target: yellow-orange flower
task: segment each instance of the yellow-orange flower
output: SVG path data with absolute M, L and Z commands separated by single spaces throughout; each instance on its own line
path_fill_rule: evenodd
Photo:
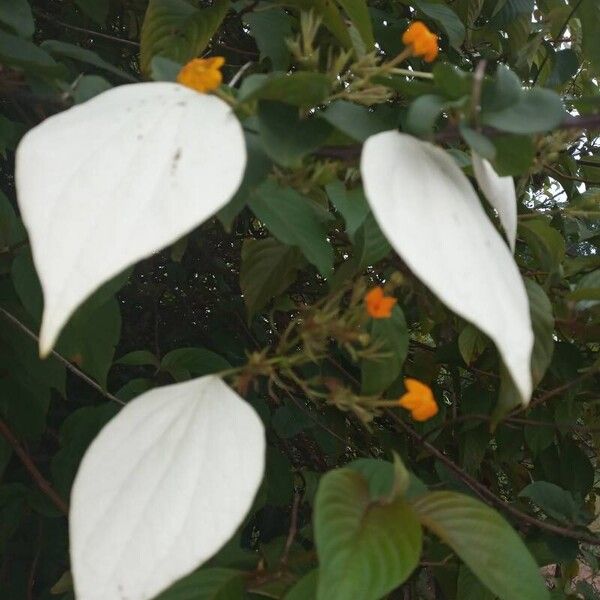
M 416 379 L 406 378 L 404 384 L 407 391 L 403 396 L 401 396 L 398 402 L 400 406 L 410 411 L 413 419 L 417 421 L 425 421 L 436 415 L 439 410 L 432 391 L 430 387 Z
M 177 77 L 177 82 L 201 93 L 209 92 L 219 87 L 222 82 L 222 74 L 220 70 L 226 60 L 220 56 L 206 58 L 208 59 L 197 58 L 190 61 L 182 67 Z
M 403 43 L 412 50 L 412 56 L 422 56 L 425 62 L 433 62 L 436 58 L 438 54 L 438 38 L 435 34 L 431 32 L 425 24 L 419 21 L 415 21 L 407 28 L 402 37 Z
M 369 291 L 365 296 L 365 302 L 367 311 L 370 316 L 377 319 L 388 318 L 391 316 L 392 310 L 397 301 L 395 298 L 385 295 L 382 287 L 378 286 Z

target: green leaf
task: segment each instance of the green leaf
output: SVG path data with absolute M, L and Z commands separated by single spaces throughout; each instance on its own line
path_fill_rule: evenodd
M 364 477 L 352 469 L 345 468 L 328 472 L 321 480 L 316 498 L 315 511 L 315 537 L 319 559 L 319 575 L 317 600 L 346 600 L 351 597 L 363 600 L 377 600 L 405 581 L 418 564 L 422 541 L 421 528 L 410 506 L 400 497 L 390 502 L 373 502 L 369 493 L 368 483 Z
M 561 444 L 560 453 L 560 477 L 563 487 L 569 490 L 581 500 L 583 500 L 591 490 L 594 483 L 595 474 L 593 465 L 587 455 L 573 439 L 567 437 Z
M 496 171 L 499 176 L 513 176 L 523 174 L 529 170 L 533 162 L 536 153 L 534 143 L 531 137 L 527 136 L 511 135 L 501 135 L 493 137 L 492 141 L 496 149 L 496 156 L 493 164 Z
M 342 7 L 355 27 L 364 43 L 367 52 L 371 51 L 375 43 L 373 34 L 373 30 L 367 4 L 365 0 L 337 0 L 338 4 Z
M 67 58 L 93 66 L 111 73 L 125 80 L 132 82 L 137 82 L 136 78 L 99 57 L 95 52 L 70 43 L 57 40 L 47 40 L 41 43 L 41 48 L 60 58 Z
M 69 414 L 62 424 L 59 432 L 60 448 L 51 460 L 51 470 L 53 481 L 59 492 L 63 497 L 68 498 L 70 494 L 71 486 L 82 458 L 89 445 L 103 427 L 118 411 L 118 407 L 113 401 L 96 406 L 89 406 L 77 409 Z
M 261 60 L 266 58 L 270 59 L 273 69 L 284 71 L 288 69 L 290 61 L 290 52 L 285 40 L 292 37 L 291 17 L 282 9 L 265 4 L 259 7 L 269 7 L 269 9 L 245 14 L 243 18 L 244 23 L 249 27 L 251 35 L 254 37 L 260 53 Z
M 0 32 L 0 60 L 7 65 L 37 69 L 44 73 L 56 73 L 59 67 L 52 57 L 42 49 L 31 42 L 17 36 L 1 31 Z
M 559 126 L 566 114 L 560 96 L 551 90 L 539 88 L 534 88 L 529 90 L 523 90 L 519 101 L 501 110 L 491 111 L 484 107 L 482 114 L 482 122 L 503 131 L 519 134 L 530 134 L 548 131 Z
M 499 64 L 494 79 L 490 81 L 486 79 L 483 84 L 482 95 L 482 110 L 491 112 L 500 111 L 518 103 L 521 98 L 522 88 L 521 81 L 518 76 L 507 66 L 503 64 Z
M 457 583 L 457 587 L 456 598 L 462 600 L 495 600 L 495 595 L 485 588 L 475 576 L 465 565 L 460 565 Z
M 72 92 L 74 100 L 77 104 L 85 102 L 103 92 L 111 89 L 111 85 L 105 78 L 95 75 L 84 75 L 78 79 L 76 84 Z
M 128 366 L 150 366 L 159 367 L 160 363 L 154 354 L 147 350 L 138 350 L 127 353 L 113 363 Z
M 583 40 L 582 47 L 584 57 L 589 61 L 596 70 L 600 69 L 600 48 L 598 42 L 598 33 L 600 30 L 600 4 L 593 0 L 584 0 L 577 5 L 578 9 L 576 14 L 579 18 L 581 24 Z
M 554 327 L 554 318 L 552 305 L 545 292 L 535 281 L 525 278 L 525 285 L 529 301 L 534 337 L 534 346 L 531 361 L 532 377 L 534 386 L 540 383 L 551 361 L 554 348 L 554 341 L 553 337 Z
M 199 8 L 184 0 L 150 0 L 144 19 L 141 32 L 140 61 L 140 66 L 143 73 L 148 74 L 150 70 L 150 64 L 153 57 L 158 55 L 167 57 L 183 65 L 193 58 L 198 57 L 204 50 L 224 19 L 230 5 L 230 0 L 216 0 L 209 8 Z
M 413 502 L 412 506 L 422 524 L 438 536 L 445 543 L 450 546 L 476 576 L 495 594 L 502 600 L 513 600 L 520 598 L 531 600 L 550 600 L 537 565 L 521 539 L 508 523 L 498 513 L 479 501 L 459 493 L 440 491 L 427 494 Z
M 361 187 L 348 190 L 341 181 L 337 180 L 325 187 L 329 198 L 335 208 L 343 217 L 346 224 L 346 231 L 352 240 L 358 228 L 362 225 L 370 211 L 364 192 Z
M 512 22 L 522 16 L 531 16 L 534 9 L 534 0 L 507 0 L 501 4 L 501 8 L 495 14 L 489 23 L 493 27 L 504 27 Z
M 301 119 L 296 108 L 279 102 L 261 101 L 259 108 L 259 132 L 265 151 L 274 161 L 283 166 L 290 167 L 300 166 L 303 156 L 317 149 L 328 137 L 332 129 L 327 123 L 320 119 L 312 117 Z
M 425 94 L 420 96 L 412 102 L 407 113 L 405 127 L 406 131 L 420 137 L 426 137 L 431 135 L 438 119 L 448 104 L 446 98 L 433 94 Z
M 553 444 L 555 436 L 555 429 L 551 426 L 546 426 L 528 425 L 523 428 L 524 437 L 533 458 L 537 458 L 544 450 Z M 533 409 L 530 413 L 530 418 L 539 421 L 552 423 L 552 413 L 545 407 L 541 406 Z
M 197 377 L 225 370 L 231 368 L 230 363 L 221 356 L 209 350 L 202 348 L 190 347 L 174 349 L 169 352 L 161 359 L 160 370 L 167 372 L 177 381 L 183 381 L 191 378 L 191 376 Z
M 244 595 L 244 584 L 243 573 L 232 569 L 218 568 L 205 568 L 197 571 L 181 579 L 160 595 L 154 600 L 239 600 Z
M 524 498 L 528 498 L 534 502 L 549 516 L 563 522 L 574 522 L 577 512 L 577 507 L 571 494 L 560 487 L 552 483 L 544 481 L 537 481 L 528 485 L 519 493 L 519 497 Z
M 268 74 L 259 74 L 251 75 L 244 79 L 238 97 L 239 102 L 244 102 L 257 99 L 277 101 L 296 106 L 305 106 L 319 104 L 328 96 L 331 86 L 330 80 L 325 74 L 300 71 L 292 73 L 273 72 Z
M 566 245 L 563 237 L 557 230 L 550 226 L 546 220 L 541 219 L 529 219 L 520 223 L 518 227 L 518 233 L 519 237 L 523 238 L 531 250 L 533 254 L 544 271 L 550 273 L 557 272 L 565 257 Z
M 467 324 L 462 330 L 459 335 L 458 342 L 459 350 L 463 359 L 467 365 L 470 365 L 476 361 L 478 357 L 482 354 L 488 345 L 488 338 L 475 327 L 471 324 Z
M 389 254 L 391 247 L 387 239 L 383 234 L 371 212 L 369 212 L 361 226 L 357 230 L 353 238 L 355 255 L 359 270 L 364 269 L 378 262 Z
M 318 113 L 320 117 L 324 119 L 339 130 L 357 141 L 364 142 L 370 136 L 380 132 L 392 129 L 397 125 L 396 121 L 395 114 L 390 112 L 385 114 L 380 110 L 371 110 L 366 107 L 342 100 L 334 100 L 325 110 Z
M 6 25 L 15 33 L 22 37 L 30 38 L 34 34 L 35 26 L 30 6 L 28 0 L 0 0 L 0 22 Z
M 408 472 L 398 455 L 394 452 L 394 463 L 378 459 L 366 458 L 357 459 L 348 464 L 346 467 L 357 471 L 367 480 L 370 495 L 372 500 L 389 499 L 401 495 L 408 500 L 422 495 L 428 491 L 426 485 L 413 474 Z
M 252 239 L 245 240 L 242 247 L 240 274 L 240 286 L 244 297 L 249 319 L 265 307 L 269 301 L 283 293 L 295 280 L 299 270 L 304 263 L 302 255 L 297 247 L 285 245 L 273 238 L 256 240 Z
M 18 218 L 12 205 L 4 193 L 0 191 L 0 249 L 10 247 L 24 240 L 26 236 L 24 229 Z
M 241 185 L 235 195 L 226 206 L 221 209 L 217 214 L 218 219 L 220 220 L 226 230 L 230 230 L 234 219 L 244 207 L 249 196 L 257 186 L 265 180 L 272 168 L 272 163 L 262 147 L 260 138 L 257 134 L 246 132 L 244 135 L 246 144 L 247 160 L 246 167 Z
M 99 383 L 106 390 L 107 377 L 121 332 L 121 317 L 119 303 L 115 298 L 111 298 L 100 305 L 88 300 L 77 310 L 65 328 L 60 337 L 57 346 L 58 352 L 76 364 Z
M 117 277 L 105 285 L 81 305 L 73 315 L 58 340 L 57 351 L 92 377 L 104 388 L 106 388 L 106 380 L 120 335 L 121 323 L 119 304 L 112 295 L 121 285 L 121 277 Z M 13 263 L 12 270 L 13 283 L 21 301 L 36 323 L 40 322 L 43 305 L 42 290 L 33 263 L 30 251 L 26 250 L 18 254 Z
M 104 25 L 108 16 L 109 4 L 109 0 L 75 0 L 75 2 L 87 16 L 99 25 Z
M 313 569 L 301 578 L 288 592 L 284 597 L 284 600 L 311 600 L 315 598 L 317 594 L 318 576 L 319 572 L 318 569 Z
M 440 4 L 428 2 L 421 0 L 415 0 L 414 4 L 420 11 L 440 25 L 447 35 L 451 45 L 455 48 L 459 49 L 464 40 L 466 31 L 462 22 L 455 12 L 450 8 L 444 4 Z
M 472 88 L 472 75 L 454 65 L 447 62 L 436 62 L 433 68 L 434 79 L 436 86 L 442 93 L 442 95 L 453 100 L 456 100 L 466 95 L 470 95 Z
M 579 68 L 579 60 L 577 55 L 574 50 L 570 49 L 556 51 L 553 56 L 553 65 L 552 70 L 548 78 L 545 82 L 546 86 L 559 88 L 572 78 L 577 72 Z
M 327 228 L 326 224 L 330 217 L 328 213 L 309 199 L 302 196 L 292 188 L 280 186 L 272 181 L 268 180 L 258 187 L 252 195 L 249 205 L 253 212 L 279 241 L 290 246 L 297 246 L 302 252 L 308 261 L 317 267 L 322 276 L 328 276 L 333 269 L 333 250 L 327 239 Z
M 377 352 L 383 356 L 376 359 L 364 359 L 361 364 L 361 390 L 364 395 L 373 395 L 384 391 L 400 374 L 408 352 L 408 330 L 404 316 L 400 307 L 395 305 L 389 319 L 372 319 L 370 330 L 371 342 L 377 345 Z
M 493 143 L 489 138 L 477 131 L 469 127 L 462 121 L 459 126 L 460 132 L 463 138 L 474 152 L 480 156 L 490 161 L 494 160 L 496 153 L 496 148 Z
M 182 67 L 181 63 L 174 61 L 163 56 L 154 56 L 150 63 L 150 68 L 151 78 L 155 81 L 166 81 L 175 82 Z

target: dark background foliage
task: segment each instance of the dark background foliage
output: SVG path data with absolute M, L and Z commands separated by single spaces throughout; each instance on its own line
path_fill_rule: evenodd
M 339 307 L 343 315 L 350 291 L 385 282 L 395 282 L 400 316 L 389 329 L 370 334 L 392 352 L 369 364 L 354 361 L 335 332 L 318 339 L 318 360 L 302 365 L 286 389 L 268 385 L 268 377 L 252 374 L 243 391 L 267 425 L 269 446 L 265 479 L 253 510 L 237 537 L 181 593 L 167 598 L 205 598 L 209 587 L 218 598 L 281 597 L 316 564 L 312 512 L 317 485 L 322 474 L 363 456 L 390 460 L 394 450 L 428 488 L 460 491 L 485 500 L 508 518 L 548 574 L 557 600 L 576 588 L 583 598 L 597 598 L 598 592 L 585 581 L 572 582 L 578 568 L 598 571 L 595 519 L 599 420 L 600 258 L 598 254 L 600 202 L 599 115 L 600 5 L 593 0 L 541 0 L 369 1 L 369 22 L 380 51 L 390 58 L 402 50 L 401 33 L 418 16 L 440 35 L 441 53 L 430 80 L 394 76 L 352 97 L 336 81 L 317 74 L 327 71 L 327 53 L 353 47 L 348 28 L 367 37 L 364 19 L 353 17 L 351 1 L 332 5 L 317 1 L 206 3 L 178 0 L 0 0 L 0 144 L 1 160 L 0 233 L 0 597 L 9 600 L 71 598 L 66 509 L 72 480 L 83 452 L 103 424 L 119 410 L 115 398 L 126 401 L 155 386 L 245 364 L 251 354 L 277 345 L 287 325 L 341 289 L 348 292 Z M 200 54 L 225 56 L 224 82 L 244 69 L 237 92 L 251 157 L 244 184 L 227 209 L 179 242 L 135 266 L 85 303 L 60 339 L 55 356 L 40 362 L 29 332 L 38 330 L 42 301 L 25 234 L 19 220 L 14 187 L 14 148 L 23 133 L 44 119 L 115 85 L 146 79 L 172 79 L 180 64 Z M 360 143 L 373 132 L 394 127 L 442 142 L 469 171 L 468 147 L 491 159 L 499 173 L 515 176 L 520 200 L 516 259 L 527 282 L 536 336 L 533 370 L 538 385 L 529 411 L 519 409 L 494 347 L 481 333 L 448 311 L 420 284 L 382 238 L 357 185 Z M 389 598 L 493 599 L 444 543 L 428 537 L 418 570 Z M 372 421 L 340 404 L 334 391 L 340 388 L 398 397 L 405 374 L 431 383 L 442 410 L 434 420 L 418 426 L 399 410 L 377 413 Z M 302 28 L 301 13 L 323 17 L 315 42 L 320 58 L 290 51 Z M 252 76 L 291 71 L 306 78 L 273 85 L 247 85 Z M 276 199 L 285 195 L 300 217 L 281 228 Z M 304 582 L 291 598 L 311 598 L 311 579 Z M 487 71 L 482 90 L 477 88 L 472 74 L 478 65 Z M 480 123 L 469 109 L 474 98 L 481 104 Z M 416 58 L 410 64 L 417 70 L 431 70 Z M 314 398 L 303 384 L 327 397 Z M 304 118 L 316 106 L 320 117 Z

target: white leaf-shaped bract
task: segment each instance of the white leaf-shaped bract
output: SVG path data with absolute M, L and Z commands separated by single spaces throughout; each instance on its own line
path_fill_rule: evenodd
M 472 164 L 475 177 L 479 187 L 483 194 L 490 204 L 497 212 L 506 235 L 511 249 L 514 252 L 516 240 L 517 224 L 517 201 L 513 178 L 508 176 L 502 177 L 498 176 L 491 164 L 474 152 L 472 154 Z
M 241 125 L 228 105 L 217 97 L 201 94 L 174 83 L 142 83 L 118 87 L 48 119 L 27 133 L 18 147 L 16 158 L 16 183 L 19 206 L 30 237 L 35 264 L 44 291 L 44 311 L 40 335 L 40 353 L 45 356 L 55 343 L 60 331 L 75 309 L 103 283 L 130 265 L 173 242 L 215 213 L 234 195 L 242 179 L 246 161 L 246 150 Z
M 408 135 L 389 131 L 369 137 L 363 148 L 361 169 L 365 192 L 375 217 L 390 243 L 414 273 L 452 310 L 476 326 L 494 341 L 525 403 L 529 401 L 532 389 L 530 366 L 533 338 L 528 301 L 522 278 L 508 247 L 485 213 L 474 190 L 451 156 L 439 148 Z
M 206 560 L 222 547 L 234 533 L 250 508 L 263 475 L 265 450 L 264 428 L 254 410 L 216 376 L 209 376 L 149 391 L 128 404 L 98 435 L 86 452 L 73 485 L 70 515 L 70 554 L 77 600 L 148 600 Z

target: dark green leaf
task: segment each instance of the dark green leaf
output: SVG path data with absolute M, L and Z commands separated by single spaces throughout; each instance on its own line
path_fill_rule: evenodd
M 150 0 L 143 22 L 141 34 L 140 65 L 143 73 L 149 73 L 151 60 L 155 56 L 164 56 L 182 64 L 200 55 L 205 48 L 225 17 L 230 5 L 230 0 L 216 0 L 209 8 L 199 8 L 184 0 Z
M 415 515 L 403 499 L 399 497 L 389 502 L 371 502 L 367 480 L 353 469 L 338 469 L 327 473 L 321 480 L 317 494 L 315 509 L 315 538 L 320 562 L 317 600 L 347 600 L 354 597 L 363 600 L 378 600 L 404 581 L 417 565 L 421 551 L 422 533 Z
M 530 134 L 548 131 L 557 127 L 565 117 L 565 111 L 561 98 L 553 91 L 540 88 L 534 88 L 530 90 L 523 90 L 519 101 L 501 110 L 491 111 L 484 107 L 481 120 L 486 124 L 510 133 L 523 134 Z
M 358 32 L 361 38 L 367 52 L 371 51 L 374 44 L 373 30 L 367 5 L 366 0 L 337 0 L 348 16 L 350 20 Z
M 551 361 L 554 347 L 554 341 L 553 337 L 554 327 L 554 317 L 551 303 L 543 289 L 533 280 L 526 278 L 525 283 L 529 301 L 532 324 L 534 335 L 534 346 L 531 361 L 532 376 L 535 387 L 542 379 Z
M 240 600 L 244 592 L 244 581 L 242 572 L 230 569 L 220 568 L 206 568 L 197 571 L 185 577 L 174 584 L 167 590 L 159 595 L 155 600 Z
M 370 360 L 363 360 L 361 365 L 362 393 L 368 395 L 373 395 L 384 391 L 400 375 L 408 350 L 408 330 L 404 316 L 400 307 L 396 305 L 393 309 L 391 317 L 386 319 L 373 319 L 370 328 L 371 341 L 376 345 L 381 358 Z
M 344 100 L 336 100 L 329 105 L 325 110 L 318 113 L 320 117 L 324 119 L 339 130 L 355 140 L 363 142 L 372 135 L 392 129 L 396 126 L 396 120 L 393 113 L 384 114 L 381 110 L 376 111 Z
M 137 81 L 136 78 L 101 58 L 96 53 L 92 51 L 73 44 L 57 40 L 46 40 L 41 45 L 42 48 L 58 58 L 67 58 L 93 66 L 111 73 L 125 80 L 132 82 Z
M 302 577 L 288 592 L 284 597 L 284 600 L 313 600 L 317 596 L 318 574 L 318 569 L 314 569 Z
M 552 483 L 544 481 L 537 481 L 528 485 L 519 493 L 519 497 L 528 498 L 534 502 L 549 516 L 564 522 L 573 522 L 577 513 L 577 507 L 571 494 L 560 487 Z
M 260 52 L 261 59 L 268 58 L 271 62 L 273 69 L 286 71 L 289 66 L 290 52 L 285 41 L 292 36 L 291 17 L 284 10 L 266 5 L 270 9 L 244 14 L 244 22 L 248 25 Z
M 446 33 L 452 46 L 458 49 L 463 43 L 465 36 L 465 28 L 462 22 L 454 11 L 449 7 L 443 4 L 433 3 L 422 0 L 415 0 L 414 5 L 423 13 L 438 23 Z
M 426 94 L 419 97 L 411 103 L 407 114 L 405 127 L 406 131 L 420 137 L 426 137 L 431 135 L 438 119 L 447 105 L 447 101 L 444 97 L 433 94 Z
M 180 381 L 188 379 L 192 376 L 197 377 L 225 370 L 231 368 L 229 362 L 219 355 L 209 350 L 202 348 L 188 347 L 186 348 L 179 348 L 171 351 L 162 358 L 160 366 L 161 370 L 165 371 L 171 374 L 176 381 Z
M 246 78 L 241 86 L 238 98 L 240 102 L 244 102 L 256 99 L 278 101 L 297 106 L 308 106 L 320 103 L 328 96 L 332 84 L 325 74 L 300 71 L 301 72 L 289 73 L 275 72 L 268 75 L 260 74 L 252 75 Z
M 272 159 L 283 166 L 292 167 L 299 166 L 304 156 L 318 148 L 327 138 L 332 130 L 331 126 L 321 119 L 310 117 L 301 119 L 296 108 L 282 103 L 267 101 L 261 101 L 259 109 L 259 129 L 262 142 L 265 150 Z
M 305 264 L 301 253 L 297 247 L 285 245 L 272 238 L 258 240 L 250 239 L 244 241 L 242 249 L 242 260 L 240 270 L 240 285 L 250 319 L 267 305 L 269 301 L 283 293 L 295 280 L 299 269 Z
M 0 22 L 6 25 L 15 33 L 23 37 L 29 38 L 33 35 L 35 26 L 30 6 L 27 0 L 0 0 Z
M 337 180 L 325 187 L 330 200 L 337 211 L 341 213 L 346 224 L 346 231 L 351 238 L 353 238 L 358 228 L 362 225 L 370 211 L 365 195 L 361 188 L 347 189 L 341 181 Z
M 267 181 L 255 190 L 251 197 L 249 205 L 253 212 L 279 241 L 290 246 L 297 246 L 302 252 L 308 261 L 315 265 L 323 276 L 329 275 L 333 267 L 333 250 L 327 239 L 327 228 L 326 223 L 329 217 L 328 213 L 309 199 L 302 196 L 290 187 L 281 187 L 272 181 Z
M 508 523 L 498 513 L 481 502 L 465 495 L 452 492 L 441 491 L 429 493 L 414 501 L 412 505 L 422 524 L 431 530 L 453 549 L 475 575 L 494 593 L 502 600 L 513 600 L 520 598 L 531 600 L 548 600 L 549 596 L 537 565 L 521 539 Z

